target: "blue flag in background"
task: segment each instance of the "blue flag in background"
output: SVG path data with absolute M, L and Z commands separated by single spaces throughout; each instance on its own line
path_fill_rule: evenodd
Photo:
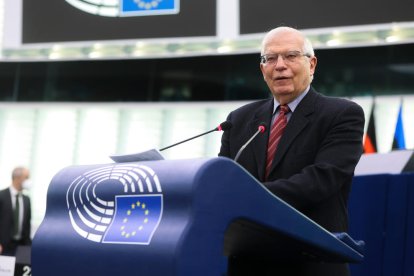
M 395 131 L 393 142 L 392 149 L 406 149 L 405 142 L 404 131 L 403 127 L 402 112 L 402 105 L 401 103 L 399 110 L 396 126 Z
M 147 15 L 168 14 L 174 14 L 179 12 L 179 0 L 120 0 L 120 14 L 128 16 L 129 15 Z

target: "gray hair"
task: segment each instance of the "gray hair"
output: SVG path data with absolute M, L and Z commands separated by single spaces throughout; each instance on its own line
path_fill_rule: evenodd
M 303 50 L 304 54 L 311 56 L 311 57 L 315 55 L 313 47 L 311 42 L 308 38 L 304 37 L 304 41 Z
M 27 169 L 24 167 L 20 166 L 15 168 L 14 168 L 12 172 L 12 180 L 16 179 L 17 178 L 22 176 Z
M 261 55 L 264 55 L 265 45 L 268 39 L 275 34 L 281 32 L 287 32 L 287 31 L 291 32 L 295 32 L 301 36 L 303 38 L 304 42 L 303 49 L 303 53 L 310 56 L 314 56 L 314 50 L 312 45 L 309 39 L 300 31 L 294 28 L 290 27 L 282 26 L 283 27 L 278 27 L 271 30 L 265 35 L 262 41 L 261 48 Z

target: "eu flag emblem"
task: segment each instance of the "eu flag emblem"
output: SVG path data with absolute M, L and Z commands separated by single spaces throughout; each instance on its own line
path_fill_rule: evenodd
M 116 204 L 115 209 L 115 214 L 111 224 L 108 229 L 103 239 L 103 243 L 116 243 L 139 244 L 149 244 L 154 233 L 160 221 L 162 214 L 162 194 L 148 194 L 146 195 L 128 195 L 116 196 L 115 200 Z
M 179 12 L 179 0 L 120 0 L 120 16 L 131 16 L 148 15 L 171 14 L 175 14 Z

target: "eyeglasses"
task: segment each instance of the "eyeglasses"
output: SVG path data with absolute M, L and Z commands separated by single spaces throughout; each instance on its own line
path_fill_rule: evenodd
M 309 54 L 304 54 L 299 51 L 288 51 L 288 52 L 276 54 L 267 54 L 263 55 L 260 57 L 261 61 L 262 64 L 266 64 L 271 65 L 276 64 L 279 58 L 279 56 L 281 56 L 284 62 L 294 63 L 295 62 L 302 56 L 311 57 L 311 55 Z

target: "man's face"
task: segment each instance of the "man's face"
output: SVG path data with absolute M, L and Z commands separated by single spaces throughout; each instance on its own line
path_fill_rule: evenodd
M 16 178 L 15 184 L 15 188 L 20 191 L 21 190 L 23 189 L 23 182 L 28 179 L 30 178 L 30 174 L 29 170 L 25 169 L 22 174 L 22 175 Z
M 303 37 L 296 32 L 284 31 L 271 34 L 267 38 L 264 45 L 263 55 L 271 58 L 265 63 L 261 63 L 260 66 L 264 79 L 274 97 L 278 100 L 280 104 L 286 104 L 292 101 L 302 93 L 308 86 L 311 82 L 311 77 L 314 73 L 317 61 L 316 57 L 310 57 L 304 56 L 303 48 L 304 42 Z

